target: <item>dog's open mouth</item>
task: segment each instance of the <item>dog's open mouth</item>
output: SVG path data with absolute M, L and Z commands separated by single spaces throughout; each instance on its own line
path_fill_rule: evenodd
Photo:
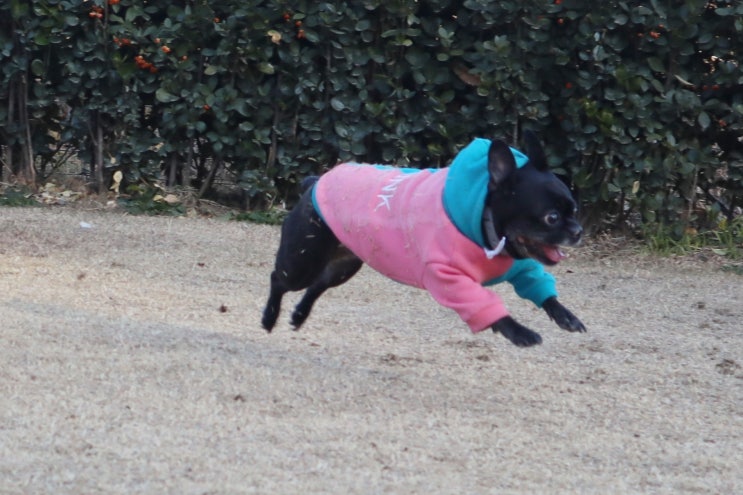
M 559 247 L 555 246 L 543 246 L 543 251 L 545 255 L 548 259 L 556 264 L 566 257 L 566 255 Z
M 546 264 L 554 265 L 558 263 L 567 256 L 558 245 L 543 244 L 520 236 L 517 237 L 517 241 L 525 251 L 527 251 L 529 255 Z

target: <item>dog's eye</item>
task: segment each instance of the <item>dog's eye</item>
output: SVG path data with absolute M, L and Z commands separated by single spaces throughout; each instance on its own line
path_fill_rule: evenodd
M 556 211 L 552 211 L 548 213 L 547 213 L 544 218 L 544 222 L 549 226 L 553 226 L 557 225 L 560 221 L 561 218 L 559 213 Z

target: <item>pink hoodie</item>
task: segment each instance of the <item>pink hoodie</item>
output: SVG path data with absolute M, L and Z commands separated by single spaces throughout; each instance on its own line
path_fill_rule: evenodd
M 502 276 L 512 267 L 514 260 L 504 253 L 489 260 L 483 248 L 462 234 L 452 222 L 445 211 L 442 201 L 442 192 L 450 168 L 421 170 L 351 164 L 340 164 L 322 176 L 314 188 L 314 200 L 317 210 L 340 241 L 372 268 L 399 282 L 428 290 L 437 302 L 457 312 L 474 333 L 482 331 L 509 313 L 498 295 L 482 285 Z

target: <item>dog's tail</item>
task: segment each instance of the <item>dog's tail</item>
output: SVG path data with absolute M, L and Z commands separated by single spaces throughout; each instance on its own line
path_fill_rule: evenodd
M 319 177 L 317 176 L 310 176 L 306 177 L 301 181 L 300 186 L 302 193 L 303 193 L 310 189 L 318 181 Z

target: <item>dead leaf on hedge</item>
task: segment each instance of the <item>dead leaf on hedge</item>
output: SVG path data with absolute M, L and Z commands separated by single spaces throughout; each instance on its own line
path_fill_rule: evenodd
M 153 197 L 153 201 L 158 202 L 164 202 L 170 205 L 178 204 L 181 202 L 179 197 L 174 194 L 168 194 L 164 196 L 160 194 L 158 194 Z
M 116 171 L 113 175 L 113 183 L 111 187 L 110 186 L 110 190 L 113 190 L 118 196 L 122 178 L 123 180 L 123 175 L 121 171 Z
M 452 69 L 457 76 L 466 84 L 472 86 L 479 86 L 482 82 L 480 77 L 476 74 L 472 74 L 469 70 L 463 63 L 456 62 L 452 65 Z
M 270 30 L 266 33 L 270 38 L 272 43 L 277 44 L 279 44 L 282 38 L 282 34 L 275 30 Z

